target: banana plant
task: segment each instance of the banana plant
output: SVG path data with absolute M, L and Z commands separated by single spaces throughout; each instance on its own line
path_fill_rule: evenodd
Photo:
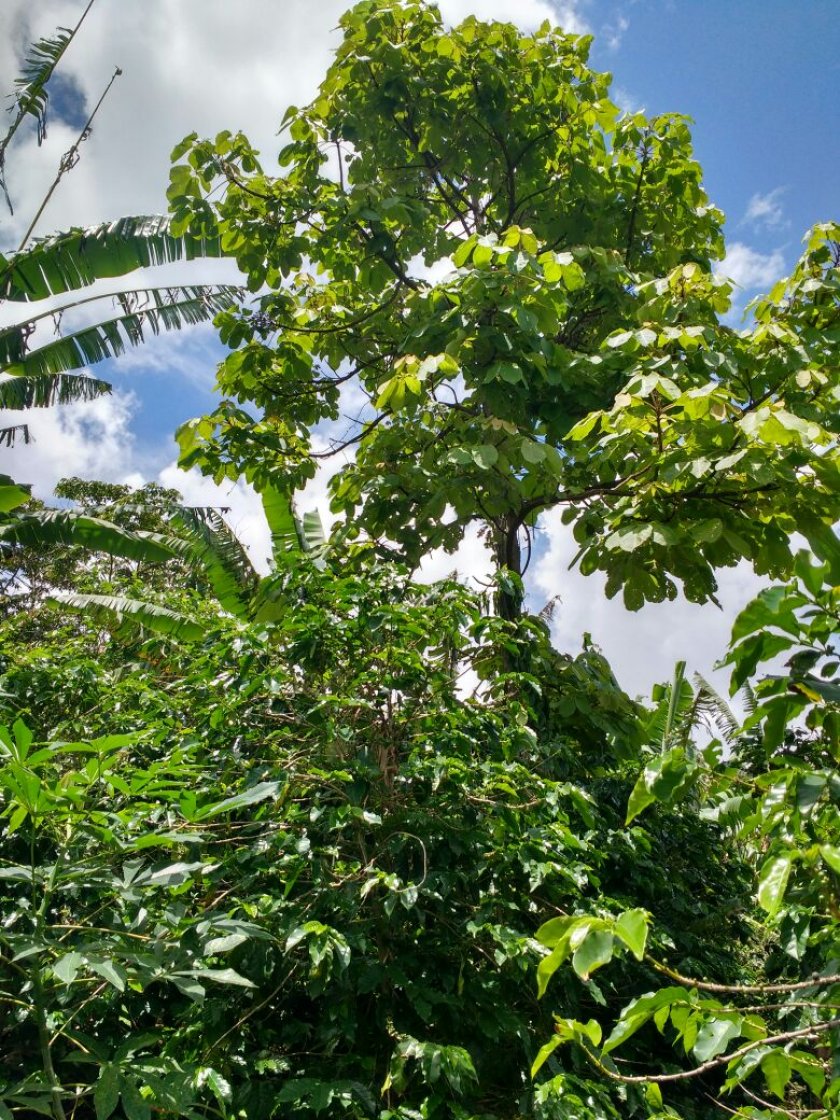
M 694 735 L 699 725 L 704 724 L 716 734 L 716 741 L 732 749 L 739 733 L 739 722 L 728 704 L 700 674 L 694 673 L 694 687 L 686 677 L 686 662 L 678 661 L 670 684 L 655 686 L 652 697 L 655 703 L 643 730 L 648 760 L 633 789 L 628 803 L 627 824 L 631 823 L 641 812 L 656 801 L 671 804 L 685 797 L 693 787 L 701 772 Z
M 180 285 L 118 290 L 108 297 L 89 291 L 95 281 L 120 278 L 134 271 L 175 261 L 224 256 L 218 238 L 173 237 L 168 218 L 159 216 L 132 216 L 86 229 L 76 228 L 35 242 L 31 247 L 8 257 L 0 256 L 0 302 L 21 305 L 21 313 L 12 325 L 0 330 L 0 372 L 6 375 L 0 383 L 0 410 L 23 410 L 93 399 L 112 390 L 108 382 L 82 371 L 144 342 L 148 336 L 208 321 L 241 298 L 241 289 L 230 285 Z M 49 318 L 59 323 L 68 312 L 109 298 L 116 303 L 120 313 L 32 348 L 29 343 L 39 323 Z M 32 314 L 27 305 L 50 298 L 51 308 Z M 0 441 L 9 444 L 14 440 L 10 425 L 0 428 Z
M 225 284 L 150 286 L 127 290 L 119 283 L 110 294 L 91 289 L 97 281 L 120 279 L 137 270 L 184 260 L 225 256 L 218 237 L 173 236 L 166 216 L 131 216 L 87 228 L 73 228 L 27 244 L 27 237 L 16 252 L 0 256 L 0 307 L 11 304 L 17 312 L 0 332 L 0 446 L 10 447 L 17 441 L 30 442 L 29 428 L 24 422 L 2 424 L 2 411 L 20 411 L 94 399 L 111 391 L 109 382 L 86 372 L 88 367 L 120 355 L 129 347 L 139 345 L 149 336 L 210 320 L 240 299 L 241 289 Z M 7 150 L 19 128 L 30 118 L 35 120 L 39 144 L 45 138 L 49 82 L 95 1 L 90 0 L 73 28 L 59 28 L 53 37 L 40 39 L 30 47 L 12 96 L 12 122 L 0 142 L 0 187 L 12 207 L 5 180 Z M 38 344 L 37 325 L 51 319 L 56 325 L 56 335 L 69 312 L 111 299 L 118 313 L 97 315 L 97 322 Z M 0 513 L 18 506 L 20 483 L 0 478 Z M 37 305 L 49 299 L 47 309 Z
M 322 569 L 326 566 L 331 543 L 326 534 L 319 513 L 309 511 L 300 519 L 287 492 L 268 485 L 260 493 L 272 540 L 271 568 L 267 575 L 261 577 L 242 544 L 217 510 L 172 506 L 170 513 L 171 534 L 132 534 L 143 539 L 143 544 L 163 547 L 169 554 L 193 565 L 207 581 L 221 609 L 241 622 L 270 622 L 280 617 L 286 610 L 285 577 L 303 564 Z M 56 592 L 51 597 L 51 602 L 90 614 L 132 621 L 151 631 L 188 642 L 204 637 L 205 629 L 186 616 L 154 604 L 115 595 L 83 594 L 72 592 Z M 107 550 L 119 556 L 120 541 L 111 537 Z

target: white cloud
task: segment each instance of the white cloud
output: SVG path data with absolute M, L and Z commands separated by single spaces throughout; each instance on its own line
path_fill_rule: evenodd
M 645 106 L 631 93 L 621 86 L 613 86 L 611 90 L 611 98 L 619 108 L 625 113 L 630 114 L 634 114 L 645 111 Z
M 603 575 L 583 576 L 578 569 L 568 571 L 568 566 L 578 549 L 569 526 L 562 525 L 559 511 L 553 511 L 541 521 L 543 545 L 531 583 L 534 608 L 539 609 L 545 600 L 559 594 L 560 600 L 554 615 L 553 634 L 558 648 L 573 653 L 579 651 L 582 632 L 590 633 L 611 664 L 621 685 L 632 695 L 649 693 L 652 683 L 671 680 L 676 660 L 686 660 L 689 672 L 696 671 L 708 678 L 723 695 L 728 695 L 728 673 L 713 670 L 715 663 L 725 652 L 734 616 L 764 585 L 746 564 L 718 572 L 719 596 L 723 609 L 718 611 L 712 604 L 698 605 L 679 599 L 673 602 L 647 605 L 639 612 L 627 612 L 619 597 L 609 601 L 605 595 Z
M 82 146 L 80 163 L 65 177 L 37 228 L 40 234 L 128 214 L 165 211 L 170 151 L 189 131 L 211 136 L 224 129 L 245 130 L 272 169 L 280 119 L 290 104 L 303 105 L 312 98 L 340 40 L 337 22 L 350 0 L 243 0 L 235 6 L 227 0 L 145 0 L 139 5 L 117 0 L 98 0 L 62 62 L 62 72 L 82 88 L 89 108 L 94 105 L 118 64 L 123 70 L 98 114 L 92 134 Z M 38 149 L 31 126 L 23 127 L 7 161 L 7 178 L 17 206 L 14 219 L 0 220 L 0 246 L 15 247 L 76 133 L 53 116 L 48 142 Z M 82 0 L 3 0 L 0 10 L 0 73 L 5 87 L 19 68 L 11 54 L 39 35 L 52 35 L 58 25 L 73 26 L 82 10 Z M 587 30 L 580 0 L 441 0 L 444 18 L 455 23 L 472 13 L 484 19 L 512 20 L 528 30 L 547 20 L 577 34 Z
M 429 583 L 455 574 L 458 578 L 480 585 L 485 583 L 490 579 L 492 572 L 492 560 L 490 551 L 479 535 L 479 527 L 473 524 L 466 532 L 458 548 L 452 553 L 448 553 L 441 549 L 436 550 L 423 559 L 417 576 L 421 581 Z
M 480 4 L 474 0 L 436 0 L 446 22 L 457 24 L 471 14 L 487 21 L 495 20 L 514 23 L 526 30 L 532 30 L 547 20 L 551 23 L 559 26 L 568 33 L 585 34 L 589 29 L 581 14 L 579 0 L 556 0 L 552 3 L 547 0 L 484 0 Z
M 750 198 L 745 215 L 744 221 L 769 230 L 777 230 L 785 227 L 790 224 L 785 217 L 783 204 L 781 200 L 785 191 L 785 187 L 779 187 L 763 195 L 757 192 Z
M 609 23 L 605 24 L 602 30 L 606 47 L 611 51 L 617 51 L 621 45 L 624 35 L 630 26 L 630 21 L 624 14 L 618 14 L 614 21 Z
M 728 278 L 736 285 L 746 291 L 769 288 L 785 274 L 785 261 L 781 249 L 767 254 L 760 253 L 741 242 L 735 242 L 728 246 L 725 259 L 715 267 L 715 274 Z
M 27 423 L 34 441 L 27 445 L 18 444 L 12 451 L 0 450 L 0 472 L 12 474 L 18 480 L 33 485 L 35 496 L 49 500 L 56 482 L 62 477 L 73 476 L 120 482 L 139 466 L 135 443 L 131 433 L 131 421 L 137 402 L 132 393 L 116 392 L 93 401 L 48 409 L 37 409 L 22 413 L 11 411 L 3 413 L 2 426 Z
M 219 344 L 216 330 L 210 322 L 176 331 L 162 333 L 156 336 L 147 328 L 144 334 L 144 341 L 140 347 L 127 349 L 119 358 L 116 368 L 111 368 L 105 377 L 135 373 L 140 375 L 153 373 L 166 374 L 174 383 L 191 385 L 197 388 L 209 391 L 214 387 L 217 365 L 226 352 Z M 98 368 L 89 370 L 94 377 L 98 375 Z
M 339 38 L 335 30 L 345 0 L 320 0 L 315 6 L 303 0 L 248 0 L 234 8 L 225 0 L 181 0 L 174 6 L 163 0 L 146 0 L 140 5 L 100 0 L 64 58 L 64 74 L 78 81 L 92 107 L 118 64 L 123 70 L 98 115 L 91 138 L 83 145 L 80 164 L 65 178 L 38 228 L 41 232 L 91 223 L 124 214 L 165 211 L 170 149 L 189 131 L 210 136 L 225 128 L 247 130 L 255 144 L 268 153 L 270 162 L 277 147 L 276 130 L 288 104 L 303 104 L 313 96 Z M 36 150 L 29 128 L 26 141 L 8 159 L 10 187 L 20 203 L 15 223 L 3 223 L 6 245 L 29 218 L 41 197 L 74 133 L 55 121 L 46 145 Z M 4 0 L 0 17 L 0 41 L 35 8 L 29 35 L 52 34 L 57 24 L 72 25 L 81 9 L 81 1 L 44 0 L 36 6 L 29 0 Z

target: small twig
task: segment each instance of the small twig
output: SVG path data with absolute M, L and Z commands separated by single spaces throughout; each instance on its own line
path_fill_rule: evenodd
M 72 146 L 62 158 L 55 178 L 24 235 L 17 251 L 19 253 L 23 250 L 41 216 L 65 173 L 73 168 L 78 159 L 80 145 L 88 138 L 93 121 L 98 111 L 110 90 L 116 78 L 122 74 L 122 70 L 116 66 L 114 73 Z

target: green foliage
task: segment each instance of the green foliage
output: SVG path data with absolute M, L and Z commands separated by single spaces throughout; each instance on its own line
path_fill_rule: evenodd
M 736 1115 L 789 1116 L 806 1107 L 816 1116 L 832 1116 L 840 1094 L 836 1062 L 837 1000 L 840 989 L 840 784 L 837 771 L 840 694 L 832 682 L 837 668 L 836 640 L 838 632 L 836 542 L 823 538 L 823 564 L 803 551 L 796 556 L 794 581 L 763 590 L 736 618 L 727 663 L 733 666 L 733 691 L 749 684 L 750 711 L 723 753 L 716 739 L 701 754 L 678 746 L 653 754 L 629 796 L 627 823 L 655 805 L 670 813 L 686 811 L 685 797 L 691 790 L 701 817 L 723 826 L 729 842 L 737 844 L 752 869 L 756 927 L 764 943 L 756 975 L 735 982 L 710 981 L 701 973 L 671 966 L 641 948 L 644 962 L 677 983 L 628 1002 L 603 1045 L 600 1024 L 558 1017 L 555 1034 L 539 1054 L 536 1068 L 563 1043 L 574 1042 L 601 1075 L 618 1083 L 666 1086 L 697 1080 L 725 1098 L 744 1087 L 747 1101 L 779 1100 L 779 1112 L 738 1109 Z M 548 921 L 537 935 L 551 951 L 539 968 L 539 992 L 569 957 L 576 936 L 587 968 L 608 964 L 614 954 L 610 923 L 589 926 L 587 918 Z M 676 1070 L 653 1067 L 650 1050 L 639 1050 L 637 1034 L 651 1025 L 681 1053 Z M 631 1039 L 649 1072 L 627 1073 L 611 1056 Z M 759 663 L 789 654 L 784 671 L 750 683 Z M 578 949 L 571 961 L 579 972 Z
M 180 494 L 150 483 L 136 490 L 124 485 L 89 482 L 72 478 L 59 481 L 55 496 L 73 504 L 72 508 L 51 509 L 22 492 L 24 500 L 15 502 L 14 516 L 0 519 L 0 587 L 3 597 L 0 614 L 13 614 L 22 610 L 32 611 L 50 594 L 62 591 L 81 593 L 134 589 L 142 582 L 146 595 L 165 589 L 174 580 L 182 585 L 202 586 L 186 563 L 176 563 L 182 543 L 171 538 L 172 512 L 180 508 Z
M 469 20 L 450 30 L 423 0 L 364 0 L 342 19 L 343 40 L 314 104 L 287 112 L 281 178 L 266 176 L 244 136 L 189 137 L 174 153 L 171 224 L 122 223 L 87 240 L 76 231 L 3 265 L 6 295 L 26 299 L 192 250 L 234 255 L 260 301 L 257 313 L 222 309 L 216 320 L 231 351 L 218 374 L 225 401 L 181 430 L 182 464 L 257 485 L 272 536 L 273 570 L 260 578 L 219 511 L 184 509 L 175 493 L 66 480 L 60 494 L 78 505 L 73 515 L 40 509 L 12 479 L 0 478 L 4 583 L 16 593 L 0 621 L 0 1116 L 334 1117 L 379 1120 L 706 1120 L 710 1107 L 761 1120 L 836 1112 L 840 940 L 837 637 L 837 226 L 816 228 L 794 273 L 754 306 L 755 326 L 739 333 L 721 324 L 729 292 L 709 271 L 723 251 L 720 214 L 707 203 L 683 118 L 617 114 L 604 76 L 587 67 L 588 39 Z M 602 569 L 630 608 L 667 597 L 714 598 L 716 568 L 744 559 L 776 579 L 737 619 L 727 660 L 750 705 L 742 723 L 702 680 L 690 686 L 682 663 L 648 708 L 629 700 L 588 638 L 575 658 L 552 649 L 545 620 L 523 614 L 522 551 L 541 511 L 559 505 L 575 525 L 583 571 Z M 344 391 L 365 396 L 354 459 L 333 480 L 333 504 L 348 520 L 328 541 L 317 518 L 296 516 L 291 494 L 315 469 L 314 428 L 338 416 Z M 497 561 L 494 586 L 480 596 L 451 581 L 421 586 L 408 573 L 431 546 L 454 547 L 471 521 L 480 521 Z M 101 335 L 42 358 L 55 377 Z M 52 401 L 65 385 L 31 381 L 31 400 Z M 792 556 L 789 534 L 798 527 L 814 554 Z M 783 653 L 785 669 L 755 681 L 757 668 Z M 699 742 L 701 719 L 718 738 Z
M 836 456 L 837 378 L 837 226 L 816 227 L 792 276 L 755 307 L 755 326 L 739 333 L 720 320 L 729 307 L 729 287 L 710 272 L 723 253 L 722 215 L 707 201 L 684 117 L 620 114 L 608 98 L 609 78 L 587 66 L 589 41 L 544 25 L 531 35 L 471 17 L 453 29 L 423 0 L 364 0 L 342 18 L 343 41 L 312 105 L 286 112 L 280 178 L 266 173 L 244 135 L 190 136 L 175 150 L 169 195 L 175 230 L 218 237 L 246 275 L 260 307 L 221 315 L 221 337 L 232 349 L 218 373 L 223 404 L 181 431 L 182 462 L 214 476 L 297 486 L 311 476 L 322 453 L 311 441 L 316 425 L 336 419 L 347 386 L 368 403 L 339 451 L 354 445 L 356 456 L 332 478 L 332 502 L 356 531 L 393 542 L 411 565 L 432 547 L 455 548 L 470 523 L 480 523 L 500 566 L 521 574 L 524 546 L 541 511 L 561 506 L 574 528 L 582 571 L 604 570 L 609 596 L 621 591 L 630 610 L 684 593 L 697 603 L 715 598 L 715 570 L 747 558 L 759 572 L 782 578 L 791 572 L 790 532 L 803 531 L 814 549 L 840 515 Z M 513 618 L 521 607 L 515 595 L 499 594 L 499 611 Z
M 533 976 L 542 951 L 535 937 L 546 905 L 588 931 L 574 947 L 579 978 L 561 984 L 570 1013 L 585 1021 L 620 1003 L 646 941 L 647 913 L 668 889 L 664 921 L 674 945 L 707 968 L 736 968 L 737 948 L 708 948 L 690 927 L 708 865 L 736 896 L 744 879 L 736 861 L 721 869 L 718 827 L 687 821 L 694 855 L 681 866 L 670 854 L 682 825 L 625 833 L 621 820 L 631 781 L 622 760 L 637 725 L 637 708 L 618 692 L 600 655 L 588 646 L 577 659 L 556 654 L 537 619 L 514 624 L 486 615 L 486 605 L 457 584 L 415 585 L 394 566 L 358 558 L 284 568 L 285 594 L 297 605 L 266 626 L 205 615 L 205 637 L 184 654 L 170 641 L 103 627 L 84 613 L 69 626 L 54 614 L 33 639 L 9 643 L 0 674 L 0 713 L 7 712 L 9 751 L 26 752 L 4 768 L 2 858 L 0 882 L 4 911 L 18 915 L 2 935 L 0 996 L 13 999 L 9 1038 L 33 1043 L 13 1051 L 2 1070 L 9 1107 L 50 1107 L 33 1000 L 17 996 L 21 968 L 51 1026 L 49 1054 L 67 1115 L 78 1083 L 85 1107 L 181 1110 L 181 1114 L 368 1116 L 563 1116 L 580 1091 L 599 1103 L 592 1115 L 617 1118 L 625 1105 L 570 1066 L 566 1087 L 532 1087 L 529 1076 L 539 1038 L 551 1028 L 550 1007 L 533 999 Z M 29 879 L 38 882 L 42 950 L 6 966 L 32 932 Z M 596 986 L 591 974 L 605 953 L 598 932 L 609 932 L 616 980 Z M 468 669 L 481 681 L 473 699 L 457 692 L 457 680 Z M 3 623 L 7 636 L 26 633 L 23 617 Z M 737 945 L 742 925 L 735 915 L 725 922 Z M 33 732 L 11 725 L 20 711 Z M 512 651 L 521 670 L 503 670 Z

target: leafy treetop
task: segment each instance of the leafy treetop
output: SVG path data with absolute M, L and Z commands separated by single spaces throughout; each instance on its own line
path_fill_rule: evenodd
M 260 294 L 258 307 L 220 315 L 222 337 L 233 349 L 218 373 L 225 400 L 214 413 L 182 428 L 182 462 L 212 474 L 296 486 L 312 475 L 319 459 L 354 445 L 357 456 L 333 479 L 333 505 L 374 538 L 391 540 L 412 564 L 430 547 L 454 547 L 471 521 L 483 524 L 499 565 L 518 575 L 524 567 L 521 545 L 540 512 L 562 504 L 574 522 L 584 567 L 609 570 L 608 594 L 622 590 L 628 607 L 676 595 L 679 583 L 698 602 L 715 595 L 714 568 L 748 557 L 759 570 L 781 575 L 791 564 L 787 536 L 798 516 L 813 539 L 838 515 L 833 427 L 837 387 L 830 325 L 837 313 L 836 229 L 817 229 L 791 285 L 762 304 L 755 329 L 740 333 L 721 323 L 730 288 L 710 273 L 723 254 L 722 217 L 705 196 L 685 117 L 620 114 L 608 97 L 609 78 L 587 67 L 588 41 L 547 25 L 526 37 L 511 25 L 468 20 L 448 29 L 434 6 L 419 0 L 365 0 L 342 17 L 344 40 L 312 106 L 287 111 L 279 178 L 265 173 L 245 136 L 222 133 L 213 142 L 190 136 L 176 149 L 170 192 L 175 231 L 220 238 Z M 312 431 L 350 409 L 357 415 L 346 438 L 321 451 Z M 516 595 L 509 595 L 502 613 L 517 613 Z

